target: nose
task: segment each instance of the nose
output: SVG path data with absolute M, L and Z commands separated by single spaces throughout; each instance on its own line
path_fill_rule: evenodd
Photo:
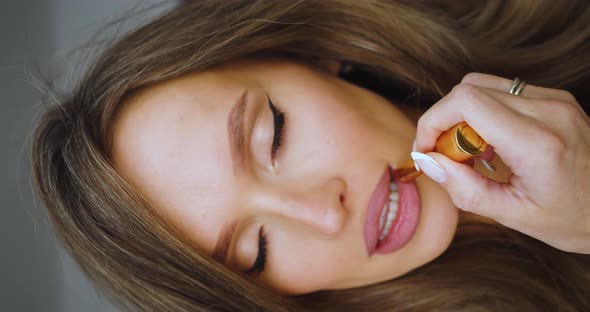
M 322 233 L 329 235 L 334 235 L 341 231 L 344 225 L 347 212 L 344 205 L 345 201 L 346 184 L 342 179 L 334 178 L 326 182 L 319 185 L 307 185 L 276 190 L 272 196 L 272 201 L 269 206 L 273 213 L 300 223 L 313 228 Z

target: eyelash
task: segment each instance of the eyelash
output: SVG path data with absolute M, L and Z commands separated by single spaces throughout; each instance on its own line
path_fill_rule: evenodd
M 274 132 L 271 149 L 271 159 L 273 164 L 282 145 L 282 139 L 283 137 L 285 120 L 284 113 L 278 109 L 267 94 L 269 107 L 271 110 L 273 116 Z M 258 248 L 258 253 L 253 265 L 246 273 L 251 274 L 260 275 L 264 271 L 267 259 L 267 243 L 268 243 L 264 227 L 262 226 L 259 231 Z
M 246 273 L 251 274 L 260 275 L 264 271 L 267 259 L 267 243 L 268 243 L 265 231 L 263 226 L 259 229 L 258 249 L 258 253 L 253 265 Z
M 274 129 L 274 133 L 271 150 L 271 159 L 273 164 L 282 145 L 282 136 L 283 138 L 285 120 L 284 113 L 279 110 L 272 102 L 268 96 L 269 106 L 273 115 Z

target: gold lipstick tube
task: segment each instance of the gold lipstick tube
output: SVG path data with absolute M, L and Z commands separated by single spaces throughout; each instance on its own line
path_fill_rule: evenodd
M 480 154 L 484 152 L 487 146 L 487 142 L 480 137 L 466 122 L 461 122 L 443 133 L 437 140 L 435 147 L 435 151 L 444 155 L 457 162 L 462 162 Z M 394 175 L 398 177 L 401 182 L 409 182 L 413 180 L 421 174 L 421 171 L 416 170 L 415 165 L 413 160 L 410 160 L 394 171 Z

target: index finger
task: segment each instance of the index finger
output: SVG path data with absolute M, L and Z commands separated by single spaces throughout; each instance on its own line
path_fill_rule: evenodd
M 530 118 L 525 117 L 472 84 L 464 83 L 458 85 L 447 95 L 429 109 L 418 121 L 416 140 L 416 151 L 425 152 L 433 151 L 437 140 L 441 134 L 460 122 L 465 121 L 485 140 L 494 147 L 496 151 L 506 162 L 518 161 L 520 157 L 524 157 L 522 151 L 532 148 L 531 144 L 535 142 L 529 139 L 534 136 L 535 127 L 531 126 Z M 517 146 L 512 142 L 518 142 Z

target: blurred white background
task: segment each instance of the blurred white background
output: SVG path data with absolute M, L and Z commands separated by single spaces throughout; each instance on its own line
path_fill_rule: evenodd
M 0 180 L 0 311 L 62 311 L 67 312 L 118 311 L 95 291 L 74 262 L 57 244 L 43 208 L 32 194 L 27 140 L 33 127 L 33 121 L 41 108 L 40 101 L 41 93 L 32 81 L 41 73 L 63 88 L 71 87 L 81 73 L 82 60 L 79 53 L 70 53 L 93 38 L 96 32 L 115 19 L 162 2 L 155 0 L 24 0 L 14 1 L 2 0 L 0 15 L 0 169 L 2 173 Z M 110 30 L 122 31 L 144 21 L 152 15 L 160 13 L 174 3 L 168 0 L 165 4 L 144 14 L 135 15 L 123 24 L 110 28 Z M 85 51 L 95 53 L 99 50 L 95 46 Z

